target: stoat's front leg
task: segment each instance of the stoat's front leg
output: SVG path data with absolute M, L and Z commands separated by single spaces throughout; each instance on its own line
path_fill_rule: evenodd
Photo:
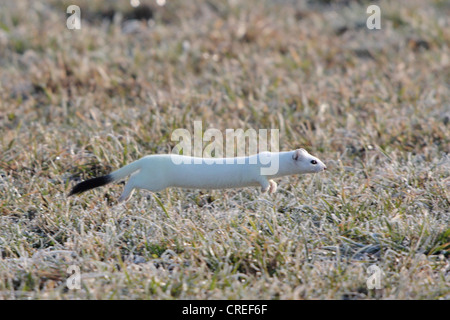
M 276 192 L 277 188 L 277 183 L 275 181 L 271 180 L 269 180 L 270 186 L 269 190 L 269 194 L 272 194 Z
M 262 193 L 266 193 L 268 191 L 270 195 L 271 194 L 275 193 L 277 189 L 277 185 L 275 181 L 271 180 L 263 179 L 260 181 L 261 187 L 261 189 Z

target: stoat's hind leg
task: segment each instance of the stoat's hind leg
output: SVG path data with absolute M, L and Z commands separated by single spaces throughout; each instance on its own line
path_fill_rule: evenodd
M 135 175 L 132 175 L 126 184 L 122 193 L 118 200 L 118 202 L 124 202 L 128 201 L 131 197 L 136 187 L 136 180 L 137 180 Z
M 144 189 L 148 190 L 152 192 L 156 192 L 164 190 L 167 186 L 163 183 L 158 183 L 158 179 L 153 179 L 149 181 L 142 178 L 150 175 L 143 171 L 139 172 L 141 173 L 136 173 L 131 176 L 129 180 L 126 184 L 122 193 L 118 200 L 120 202 L 124 201 L 128 201 L 131 196 L 132 196 L 134 189 L 138 188 L 140 189 Z
M 118 202 L 124 202 L 128 201 L 131 197 L 134 191 L 134 186 L 132 185 L 128 182 L 125 186 L 125 187 L 120 197 L 119 196 Z

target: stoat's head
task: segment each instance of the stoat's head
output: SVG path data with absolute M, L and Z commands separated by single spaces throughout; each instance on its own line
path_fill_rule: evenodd
M 293 152 L 292 158 L 294 161 L 294 165 L 298 168 L 300 172 L 305 173 L 314 173 L 323 171 L 327 169 L 325 164 L 319 159 L 315 157 L 310 154 L 304 149 L 298 149 Z

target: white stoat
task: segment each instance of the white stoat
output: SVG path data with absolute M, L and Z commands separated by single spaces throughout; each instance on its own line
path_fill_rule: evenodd
M 69 195 L 78 194 L 93 188 L 105 185 L 131 175 L 118 202 L 129 200 L 135 188 L 146 189 L 153 192 L 161 191 L 169 187 L 175 187 L 197 189 L 212 189 L 239 188 L 251 186 L 261 186 L 263 192 L 275 193 L 277 185 L 272 179 L 294 174 L 314 173 L 326 170 L 325 164 L 317 158 L 311 155 L 305 149 L 298 149 L 293 151 L 283 152 L 264 152 L 248 157 L 226 158 L 198 158 L 172 154 L 146 156 L 107 175 L 87 180 L 76 185 L 71 191 Z

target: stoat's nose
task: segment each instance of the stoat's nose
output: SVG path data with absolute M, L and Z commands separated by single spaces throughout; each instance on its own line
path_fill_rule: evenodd
M 323 170 L 327 170 L 327 167 L 324 167 Z

